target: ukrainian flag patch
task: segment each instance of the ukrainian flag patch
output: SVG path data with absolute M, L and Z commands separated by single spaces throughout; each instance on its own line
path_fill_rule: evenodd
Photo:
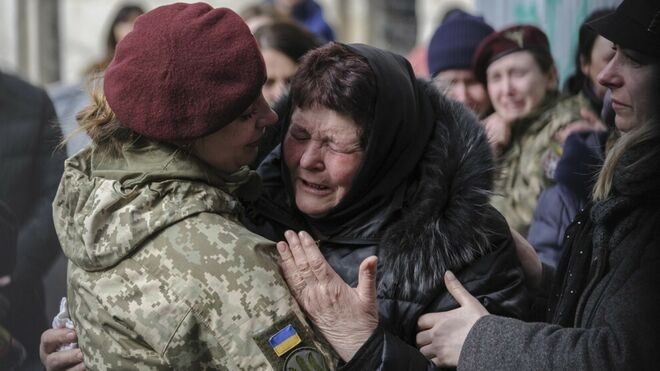
M 302 342 L 300 337 L 293 326 L 289 324 L 269 338 L 268 342 L 278 357 L 282 356 Z

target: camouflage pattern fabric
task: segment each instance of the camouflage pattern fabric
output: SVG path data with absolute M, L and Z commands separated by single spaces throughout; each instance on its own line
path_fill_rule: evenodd
M 570 123 L 580 119 L 580 109 L 588 106 L 588 102 L 581 96 L 559 99 L 553 95 L 547 99 L 537 112 L 518 120 L 512 124 L 511 143 L 500 157 L 498 163 L 500 172 L 499 178 L 496 182 L 495 193 L 491 202 L 494 207 L 504 215 L 509 225 L 524 236 L 527 234 L 539 196 L 544 189 L 553 184 L 554 167 L 561 156 L 562 147 L 555 137 L 556 133 Z
M 309 349 L 326 370 L 337 363 L 335 356 L 313 332 L 279 274 L 273 243 L 248 231 L 237 220 L 243 208 L 232 194 L 257 192 L 259 183 L 255 173 L 246 168 L 232 175 L 219 174 L 191 156 L 154 143 L 144 143 L 126 147 L 120 159 L 101 158 L 88 149 L 67 160 L 63 177 L 54 204 L 54 218 L 59 239 L 69 260 L 68 279 L 69 312 L 75 324 L 87 368 L 94 370 L 212 369 L 229 370 L 283 369 L 288 354 L 274 358 L 253 339 L 256 334 L 289 324 L 288 318 L 295 318 L 298 332 L 306 336 L 289 354 L 302 348 Z

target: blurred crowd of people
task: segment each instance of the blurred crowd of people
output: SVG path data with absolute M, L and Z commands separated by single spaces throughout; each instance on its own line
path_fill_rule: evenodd
M 134 3 L 121 6 L 109 23 L 103 58 L 90 64 L 75 84 L 56 84 L 45 90 L 0 71 L 0 237 L 0 369 L 264 369 L 465 369 L 652 369 L 660 359 L 660 324 L 655 315 L 659 290 L 657 167 L 660 123 L 655 103 L 660 95 L 660 8 L 655 1 L 625 0 L 616 8 L 596 9 L 582 22 L 575 51 L 575 69 L 562 88 L 547 35 L 534 24 L 514 24 L 495 30 L 482 16 L 458 9 L 448 12 L 425 47 L 426 60 L 419 76 L 404 57 L 369 45 L 340 43 L 314 0 L 268 0 L 236 12 L 203 4 L 172 4 L 150 10 Z M 51 329 L 45 291 L 69 298 L 58 318 L 70 318 L 72 326 Z M 58 258 L 69 266 L 57 265 L 49 283 L 43 280 Z

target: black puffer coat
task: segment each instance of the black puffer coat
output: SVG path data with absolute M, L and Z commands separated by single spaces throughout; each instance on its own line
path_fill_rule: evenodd
M 430 369 L 434 368 L 414 346 L 418 319 L 421 314 L 455 308 L 457 304 L 446 291 L 442 276 L 447 269 L 454 271 L 465 287 L 483 303 L 490 312 L 518 318 L 525 315 L 527 303 L 522 274 L 508 227 L 504 219 L 489 203 L 493 174 L 493 163 L 484 131 L 474 116 L 460 105 L 445 98 L 430 84 L 424 83 L 423 92 L 431 97 L 436 123 L 431 137 L 406 191 L 401 195 L 394 195 L 389 204 L 373 212 L 363 214 L 357 223 L 335 235 L 325 236 L 311 230 L 305 219 L 294 212 L 281 178 L 281 154 L 279 146 L 264 160 L 259 169 L 264 181 L 264 196 L 251 208 L 249 225 L 257 232 L 276 241 L 282 240 L 285 229 L 308 230 L 320 241 L 321 250 L 330 264 L 347 283 L 356 286 L 360 261 L 371 255 L 378 255 L 380 325 L 377 331 L 344 368 L 349 369 Z

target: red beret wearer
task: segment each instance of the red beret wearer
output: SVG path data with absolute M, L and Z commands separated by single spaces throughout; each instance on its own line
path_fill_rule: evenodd
M 177 3 L 157 8 L 138 17 L 133 30 L 118 44 L 114 58 L 104 74 L 104 92 L 110 107 L 123 125 L 148 138 L 161 141 L 189 140 L 201 137 L 216 131 L 233 121 L 256 100 L 266 79 L 265 65 L 255 40 L 247 26 L 237 14 L 226 8 L 214 8 L 204 3 L 187 4 Z
M 529 50 L 534 50 L 538 52 L 545 53 L 552 59 L 548 38 L 545 33 L 537 27 L 530 25 L 515 25 L 503 29 L 488 36 L 478 46 L 474 56 L 473 63 L 474 71 L 477 78 L 482 83 L 486 84 L 486 72 L 488 67 L 491 63 L 504 56 L 514 52 Z

